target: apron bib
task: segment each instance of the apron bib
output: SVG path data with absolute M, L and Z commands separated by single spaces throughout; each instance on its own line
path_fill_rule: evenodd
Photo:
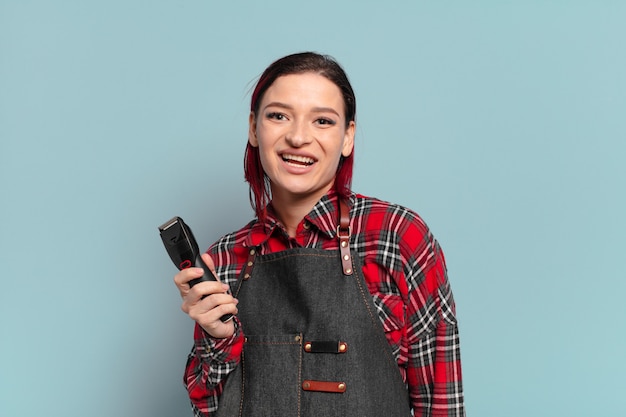
M 352 252 L 351 266 L 343 263 L 345 274 L 342 270 L 342 262 L 349 258 L 345 252 L 305 248 L 298 248 L 256 257 L 252 249 L 249 265 L 242 273 L 234 293 L 240 302 L 238 316 L 246 336 L 240 365 L 227 378 L 220 400 L 217 417 L 247 416 L 360 417 L 405 417 L 411 415 L 408 393 L 376 312 L 373 301 L 362 276 L 359 256 Z

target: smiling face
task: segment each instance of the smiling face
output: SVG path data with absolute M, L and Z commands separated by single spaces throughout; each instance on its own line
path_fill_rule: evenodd
M 331 81 L 323 76 L 313 73 L 282 75 L 266 90 L 260 103 L 257 114 L 251 113 L 249 128 L 249 142 L 251 146 L 258 147 L 262 166 L 270 181 L 272 197 L 275 202 L 285 202 L 297 200 L 317 201 L 332 187 L 341 155 L 348 156 L 352 153 L 355 127 L 354 121 L 346 123 L 343 97 L 339 88 Z

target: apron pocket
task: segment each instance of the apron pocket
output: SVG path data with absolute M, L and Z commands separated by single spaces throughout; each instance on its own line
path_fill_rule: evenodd
M 273 410 L 285 410 L 293 408 L 295 415 L 299 414 L 300 395 L 301 387 L 302 337 L 299 333 L 289 335 L 246 335 L 242 358 L 243 376 L 243 384 L 242 391 L 245 407 L 243 415 L 267 416 L 274 416 Z

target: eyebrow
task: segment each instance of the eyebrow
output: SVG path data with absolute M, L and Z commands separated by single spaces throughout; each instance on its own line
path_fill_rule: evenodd
M 272 102 L 263 107 L 264 110 L 268 108 L 269 107 L 276 107 L 283 108 L 289 110 L 293 110 L 293 106 L 290 105 L 285 103 L 279 102 Z M 314 107 L 311 112 L 318 113 L 324 113 L 328 112 L 336 114 L 338 116 L 340 116 L 338 112 L 333 108 L 329 107 Z

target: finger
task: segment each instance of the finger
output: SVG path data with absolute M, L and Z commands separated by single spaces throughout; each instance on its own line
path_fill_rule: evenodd
M 214 293 L 194 302 L 188 299 L 187 304 L 188 314 L 195 320 L 217 308 L 224 305 L 229 305 L 236 306 L 238 302 L 236 299 L 229 294 L 221 293 Z
M 188 282 L 193 279 L 198 278 L 202 276 L 204 272 L 201 268 L 192 267 L 192 268 L 183 269 L 178 273 L 174 276 L 174 281 L 179 289 L 184 289 L 188 290 L 189 286 Z
M 215 268 L 214 263 L 212 259 L 209 254 L 205 253 L 201 255 L 202 258 L 205 263 L 213 273 L 217 278 L 217 274 Z
M 183 301 L 181 308 L 185 313 L 190 314 L 191 310 L 196 308 L 200 310 L 200 314 L 209 310 L 219 303 L 227 303 L 232 302 L 233 298 L 230 294 L 225 294 L 229 286 L 216 281 L 203 281 L 186 290 L 184 294 L 181 290 Z M 202 300 L 215 295 L 226 295 L 226 298 L 218 298 L 219 302 L 215 302 L 211 305 L 208 301 L 200 305 Z
M 201 281 L 196 284 L 189 290 L 189 294 L 196 298 L 200 298 L 214 294 L 228 293 L 229 286 L 218 281 Z
M 215 294 L 206 298 L 200 303 L 193 307 L 188 314 L 190 317 L 207 330 L 214 329 L 222 326 L 221 317 L 227 314 L 231 314 L 235 315 L 238 313 L 237 304 L 237 300 L 231 298 L 229 302 L 223 303 L 224 299 L 224 295 L 219 295 Z
M 236 309 L 233 311 L 225 309 L 221 311 L 215 309 L 209 314 L 213 315 L 215 313 L 217 318 L 211 317 L 209 320 L 205 321 L 202 319 L 196 321 L 207 333 L 213 337 L 218 338 L 223 338 L 228 337 L 233 335 L 235 331 L 234 320 L 230 320 L 226 322 L 222 322 L 220 318 L 225 314 L 236 314 Z
M 238 304 L 238 300 L 234 298 L 231 294 L 225 293 L 214 293 L 205 297 L 198 302 L 198 308 L 203 310 L 208 311 L 217 307 L 221 305 L 231 304 L 235 305 Z

